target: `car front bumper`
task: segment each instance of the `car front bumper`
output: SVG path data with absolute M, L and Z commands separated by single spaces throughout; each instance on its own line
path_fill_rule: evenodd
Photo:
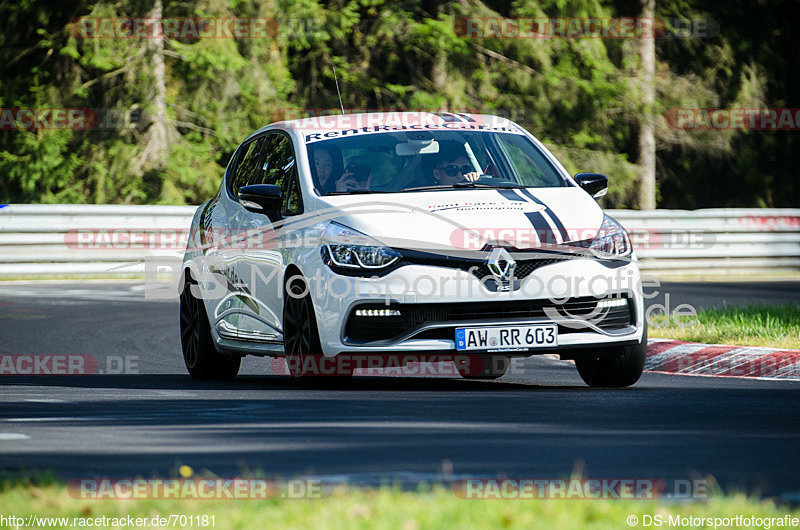
M 340 276 L 322 263 L 310 289 L 324 355 L 353 354 L 447 354 L 482 353 L 477 351 L 463 352 L 456 350 L 454 331 L 456 327 L 468 327 L 555 323 L 559 325 L 558 346 L 496 353 L 519 356 L 556 352 L 571 357 L 588 348 L 606 349 L 641 342 L 644 330 L 644 316 L 640 274 L 636 261 L 611 266 L 592 259 L 578 258 L 542 266 L 520 281 L 517 290 L 502 292 L 490 290 L 474 275 L 459 269 L 415 264 L 405 265 L 380 278 L 360 278 Z M 389 316 L 373 316 L 374 323 L 372 332 L 354 338 L 352 320 L 356 308 L 383 308 L 415 314 L 411 328 L 395 327 L 393 332 Z M 615 325 L 604 325 L 598 314 L 576 313 L 571 303 L 581 303 L 584 310 L 591 305 L 588 301 L 625 296 L 630 314 L 628 322 L 618 317 Z M 382 327 L 387 329 L 381 336 Z

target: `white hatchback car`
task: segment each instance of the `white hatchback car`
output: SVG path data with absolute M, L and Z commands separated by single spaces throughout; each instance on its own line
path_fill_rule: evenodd
M 180 313 L 183 356 L 192 377 L 229 379 L 237 374 L 242 355 L 286 357 L 291 375 L 302 378 L 325 375 L 349 376 L 355 367 L 396 366 L 413 361 L 452 360 L 463 377 L 496 378 L 506 374 L 511 358 L 551 352 L 574 361 L 583 380 L 591 386 L 620 387 L 634 384 L 643 372 L 647 341 L 639 269 L 627 232 L 594 202 L 608 190 L 606 177 L 589 172 L 571 176 L 538 140 L 516 123 L 495 116 L 441 113 L 369 113 L 301 119 L 270 124 L 247 137 L 232 155 L 218 193 L 197 209 L 184 258 Z

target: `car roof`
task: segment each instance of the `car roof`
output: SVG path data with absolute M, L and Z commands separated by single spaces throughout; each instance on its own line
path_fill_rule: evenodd
M 491 130 L 524 133 L 524 129 L 508 119 L 496 115 L 465 113 L 403 111 L 405 112 L 374 112 L 339 114 L 329 114 L 276 122 L 270 124 L 253 133 L 248 138 L 273 129 L 279 129 L 296 132 L 298 138 L 304 138 L 309 141 L 333 138 L 350 131 L 375 132 L 387 132 L 407 130 Z

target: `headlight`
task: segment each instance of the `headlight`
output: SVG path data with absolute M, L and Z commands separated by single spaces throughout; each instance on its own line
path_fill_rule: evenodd
M 632 251 L 632 246 L 627 232 L 620 224 L 609 216 L 605 215 L 603 222 L 595 238 L 591 243 L 590 248 L 598 257 L 605 258 L 615 258 L 626 257 L 630 255 Z
M 401 258 L 400 254 L 394 250 L 381 244 L 377 241 L 355 230 L 331 221 L 321 235 L 321 252 L 323 260 L 330 266 L 352 269 L 382 269 L 392 264 Z

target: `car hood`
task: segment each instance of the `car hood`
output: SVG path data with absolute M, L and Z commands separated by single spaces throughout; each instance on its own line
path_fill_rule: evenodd
M 480 250 L 490 246 L 514 247 L 520 250 L 562 245 L 566 243 L 590 240 L 595 237 L 603 221 L 603 211 L 585 191 L 576 187 L 495 190 L 474 189 L 387 194 L 349 195 L 323 197 L 317 214 L 359 231 L 390 247 L 447 252 L 452 249 Z

